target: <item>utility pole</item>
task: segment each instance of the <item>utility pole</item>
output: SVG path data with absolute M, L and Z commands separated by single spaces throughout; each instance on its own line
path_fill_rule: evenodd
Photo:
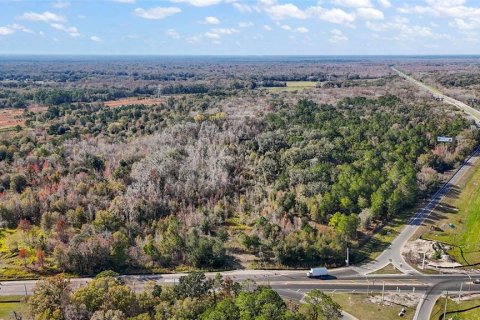
M 385 283 L 383 280 L 382 291 L 382 305 L 384 302 L 384 295 L 385 287 Z
M 445 320 L 446 318 L 447 305 L 448 301 L 448 290 L 446 293 L 445 299 L 444 314 L 442 319 L 444 319 Z
M 349 256 L 349 248 L 347 245 L 346 252 L 346 258 L 345 263 L 346 261 L 346 266 L 348 267 L 350 263 Z
M 461 282 L 460 287 L 460 289 L 458 297 L 458 305 L 460 303 L 461 295 L 463 287 L 463 282 Z

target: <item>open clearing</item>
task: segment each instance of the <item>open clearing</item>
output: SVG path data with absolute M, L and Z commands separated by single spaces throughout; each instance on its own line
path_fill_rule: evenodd
M 452 318 L 456 320 L 480 320 L 480 298 L 476 298 L 476 299 L 460 301 L 462 302 L 460 304 L 448 298 L 447 306 L 447 310 L 446 319 Z M 432 311 L 431 315 L 430 320 L 438 320 L 443 319 L 443 315 L 445 306 L 445 297 L 441 297 L 443 298 L 438 299 Z
M 1 297 L 0 298 L 0 320 L 4 320 L 11 319 L 10 314 L 14 311 L 18 312 L 22 312 L 25 308 L 25 307 L 21 302 L 21 301 L 23 297 L 21 296 L 3 296 Z
M 359 319 L 379 319 L 386 320 L 399 318 L 398 314 L 402 308 L 406 308 L 406 315 L 401 319 L 413 319 L 415 312 L 415 308 L 392 303 L 383 305 L 380 303 L 371 302 L 373 298 L 366 294 L 354 294 L 336 293 L 331 295 L 332 299 L 336 302 L 340 304 L 343 310 Z M 385 300 L 388 301 L 388 296 Z
M 127 98 L 122 98 L 124 99 L 105 101 L 104 104 L 107 107 L 115 108 L 127 105 L 141 104 L 149 106 L 153 105 L 157 105 L 161 103 L 165 103 L 167 99 L 163 98 L 150 98 L 134 97 L 131 97 Z
M 318 82 L 308 81 L 286 81 L 286 87 L 267 87 L 266 89 L 269 91 L 274 91 L 272 92 L 281 91 L 291 91 L 307 89 L 315 88 L 317 83 Z
M 18 125 L 23 126 L 24 122 L 23 113 L 24 115 L 24 109 L 3 108 L 5 109 L 0 109 L 0 129 L 6 130 L 11 129 Z M 28 111 L 34 112 L 34 113 L 46 111 L 47 107 L 40 106 L 36 105 L 32 105 L 28 107 Z
M 463 265 L 474 265 L 480 263 L 480 231 L 480 196 L 480 167 L 478 164 L 465 182 L 465 187 L 457 186 L 453 186 L 448 194 L 443 200 L 434 213 L 430 222 L 435 227 L 423 234 L 421 238 L 445 243 L 452 247 L 448 252 L 455 260 Z
M 0 128 L 6 128 L 13 127 L 17 125 L 22 125 L 24 124 L 23 113 L 23 109 L 1 109 L 0 112 Z

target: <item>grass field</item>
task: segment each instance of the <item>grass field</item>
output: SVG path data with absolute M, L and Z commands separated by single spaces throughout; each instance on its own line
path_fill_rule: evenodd
M 291 91 L 307 89 L 316 87 L 317 82 L 309 81 L 286 81 L 286 87 L 268 87 L 267 89 L 274 92 L 277 91 Z
M 389 306 L 373 303 L 368 300 L 368 296 L 365 294 L 348 294 L 340 293 L 338 294 L 332 294 L 331 296 L 333 300 L 340 304 L 343 310 L 361 320 L 374 319 L 384 320 L 397 319 L 399 318 L 398 314 L 402 307 L 403 306 L 393 305 Z M 407 312 L 405 316 L 401 319 L 413 319 L 416 310 L 412 308 L 405 308 Z
M 391 264 L 389 264 L 383 268 L 376 271 L 370 274 L 402 274 L 402 272 L 400 271 Z
M 454 257 L 456 261 L 464 265 L 472 265 L 480 263 L 480 224 L 480 166 L 477 165 L 466 181 L 465 186 L 461 191 L 459 187 L 453 187 L 447 196 L 437 208 L 432 222 L 442 230 L 430 230 L 423 234 L 422 238 L 446 243 L 455 247 L 448 253 Z M 449 227 L 449 223 L 453 223 L 454 228 Z
M 480 298 L 466 301 L 462 301 L 459 305 L 454 300 L 448 299 L 447 306 L 447 310 L 446 319 L 452 318 L 456 320 L 480 320 Z M 430 320 L 438 320 L 443 319 L 443 315 L 445 306 L 445 297 L 438 299 L 432 311 L 431 315 Z
M 3 296 L 1 297 L 0 298 L 0 320 L 5 320 L 10 319 L 10 315 L 13 311 L 20 312 L 24 311 L 25 310 L 25 306 L 21 303 L 21 301 L 23 297 L 21 296 Z

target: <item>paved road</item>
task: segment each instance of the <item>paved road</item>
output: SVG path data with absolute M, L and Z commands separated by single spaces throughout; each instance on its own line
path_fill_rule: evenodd
M 480 111 L 475 109 L 460 101 L 447 96 L 436 89 L 426 85 L 423 83 L 415 79 L 392 66 L 391 69 L 396 72 L 399 76 L 412 83 L 431 93 L 436 97 L 443 98 L 443 101 L 458 108 L 462 110 L 471 117 L 478 123 L 480 122 Z
M 414 233 L 418 227 L 423 221 L 436 207 L 442 198 L 449 190 L 451 186 L 456 184 L 465 174 L 468 170 L 468 168 L 478 162 L 479 154 L 480 149 L 477 149 L 472 156 L 468 158 L 464 165 L 462 165 L 451 179 L 433 196 L 431 201 L 421 210 L 415 215 L 399 236 L 392 244 L 393 253 L 388 253 L 388 249 L 376 260 L 383 263 L 382 259 L 393 257 L 394 265 L 406 265 L 403 258 L 399 253 L 404 244 Z M 447 96 L 438 90 L 426 85 L 392 66 L 391 69 L 396 72 L 399 76 L 425 90 L 431 93 L 436 97 L 444 99 L 443 101 L 463 111 L 479 125 L 480 123 L 480 111 L 473 108 L 462 102 Z M 439 284 L 426 292 L 424 298 L 418 306 L 414 319 L 429 319 L 431 312 L 436 301 L 441 294 L 437 288 L 443 288 L 445 284 Z
M 432 196 L 430 201 L 411 218 L 407 224 L 401 231 L 399 235 L 395 238 L 385 251 L 380 254 L 375 261 L 362 265 L 351 268 L 361 274 L 367 274 L 382 268 L 391 263 L 398 269 L 404 273 L 409 274 L 418 274 L 419 272 L 406 263 L 401 252 L 405 244 L 414 234 L 422 224 L 425 219 L 429 217 L 432 212 L 438 205 L 445 194 L 465 176 L 470 168 L 478 162 L 480 158 L 480 148 L 478 148 L 463 164 L 443 186 Z
M 301 301 L 306 293 L 313 289 L 319 289 L 327 293 L 343 292 L 348 293 L 376 293 L 387 292 L 419 293 L 424 296 L 419 305 L 424 306 L 417 309 L 417 319 L 427 319 L 436 300 L 444 291 L 458 292 L 462 283 L 462 293 L 480 291 L 480 285 L 471 284 L 474 279 L 480 279 L 480 274 L 471 276 L 463 274 L 445 275 L 402 274 L 396 275 L 361 275 L 348 268 L 341 269 L 332 270 L 330 279 L 326 280 L 316 279 L 310 279 L 306 277 L 305 271 L 288 271 L 246 270 L 226 272 L 222 274 L 247 285 L 252 289 L 259 285 L 269 285 L 282 296 L 294 300 Z M 153 281 L 160 284 L 169 285 L 175 285 L 183 274 L 123 276 L 124 281 L 136 291 L 141 291 L 148 282 Z M 0 286 L 0 295 L 22 295 L 31 293 L 36 282 L 34 279 L 30 281 L 19 281 L 3 282 Z M 89 278 L 78 278 L 70 280 L 74 288 L 85 284 L 92 280 Z M 350 315 L 345 314 L 344 319 L 356 319 Z M 207 277 L 214 277 L 217 273 L 207 273 Z M 247 284 L 245 280 L 253 280 Z
M 269 285 L 276 290 L 283 296 L 300 301 L 306 292 L 315 288 L 328 292 L 381 292 L 384 288 L 385 292 L 419 292 L 423 294 L 414 319 L 428 319 L 434 304 L 438 297 L 446 290 L 451 292 L 458 291 L 461 283 L 464 292 L 480 292 L 480 285 L 472 285 L 472 279 L 480 279 L 480 275 L 425 275 L 421 274 L 406 263 L 401 253 L 402 248 L 415 232 L 425 219 L 429 216 L 452 185 L 456 184 L 466 173 L 469 167 L 477 163 L 480 156 L 480 149 L 477 149 L 454 174 L 451 179 L 436 192 L 426 206 L 417 212 L 385 251 L 373 262 L 356 267 L 336 269 L 331 272 L 332 277 L 327 280 L 308 279 L 305 275 L 306 271 L 295 271 L 239 270 L 221 273 L 239 282 L 254 281 L 251 285 Z M 159 283 L 175 285 L 183 274 L 124 276 L 125 282 L 136 290 L 141 290 L 147 282 L 154 281 Z M 400 76 L 444 99 L 444 101 L 462 109 L 478 122 L 480 122 L 480 112 L 459 101 L 452 99 L 408 76 L 392 67 Z M 35 286 L 36 280 L 29 281 L 17 281 L 5 282 L 0 285 L 0 295 L 17 295 L 30 294 Z M 376 275 L 370 273 L 383 267 L 390 263 L 394 264 L 405 275 Z M 91 278 L 77 278 L 71 280 L 72 286 L 77 287 L 89 282 Z M 345 315 L 345 319 L 354 319 L 352 316 Z M 216 273 L 206 274 L 212 278 Z
M 354 268 L 358 273 L 367 274 L 382 268 L 391 263 L 398 269 L 404 273 L 412 274 L 419 272 L 407 264 L 402 255 L 401 251 L 405 244 L 413 235 L 425 220 L 437 206 L 445 194 L 449 191 L 450 187 L 458 183 L 463 177 L 467 173 L 468 169 L 478 161 L 480 154 L 480 149 L 477 149 L 464 163 L 446 183 L 432 196 L 430 201 L 421 210 L 417 211 L 408 223 L 385 251 L 374 261 Z M 462 110 L 471 116 L 478 124 L 480 121 L 480 112 L 462 102 L 449 97 L 434 89 L 427 86 L 393 67 L 390 68 L 397 73 L 403 78 L 428 91 L 436 96 L 444 99 L 444 101 Z

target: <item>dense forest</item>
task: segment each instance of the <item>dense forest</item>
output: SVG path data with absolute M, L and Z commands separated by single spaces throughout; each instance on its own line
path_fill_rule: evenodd
M 335 104 L 322 104 L 306 99 L 293 102 L 277 99 L 256 116 L 231 114 L 210 107 L 213 97 L 198 94 L 169 100 L 156 106 L 134 105 L 112 108 L 84 103 L 53 103 L 44 113 L 25 112 L 26 126 L 23 131 L 5 133 L 0 142 L 0 220 L 3 227 L 0 253 L 4 262 L 0 267 L 5 278 L 65 271 L 74 274 L 94 274 L 106 269 L 122 272 L 147 272 L 169 269 L 219 269 L 236 267 L 245 255 L 255 255 L 262 265 L 289 266 L 342 265 L 345 246 L 352 245 L 379 225 L 402 213 L 435 189 L 445 171 L 453 168 L 476 146 L 477 132 L 462 116 L 440 108 L 406 102 L 394 95 L 342 98 Z M 451 145 L 436 144 L 437 135 L 447 135 L 455 138 Z
M 381 64 L 373 65 L 369 62 L 355 59 L 325 60 L 308 58 L 298 61 L 279 58 L 268 60 L 250 57 L 240 58 L 234 60 L 217 58 L 152 58 L 140 60 L 133 58 L 123 58 L 104 60 L 100 57 L 82 58 L 75 59 L 60 57 L 53 59 L 39 56 L 38 60 L 6 59 L 0 61 L 0 108 L 26 108 L 33 103 L 44 105 L 60 105 L 66 103 L 96 103 L 130 97 L 152 97 L 162 95 L 197 94 L 232 95 L 239 91 L 264 87 L 285 86 L 285 81 L 301 81 L 328 82 L 343 85 L 355 86 L 357 80 L 375 79 L 390 75 Z

